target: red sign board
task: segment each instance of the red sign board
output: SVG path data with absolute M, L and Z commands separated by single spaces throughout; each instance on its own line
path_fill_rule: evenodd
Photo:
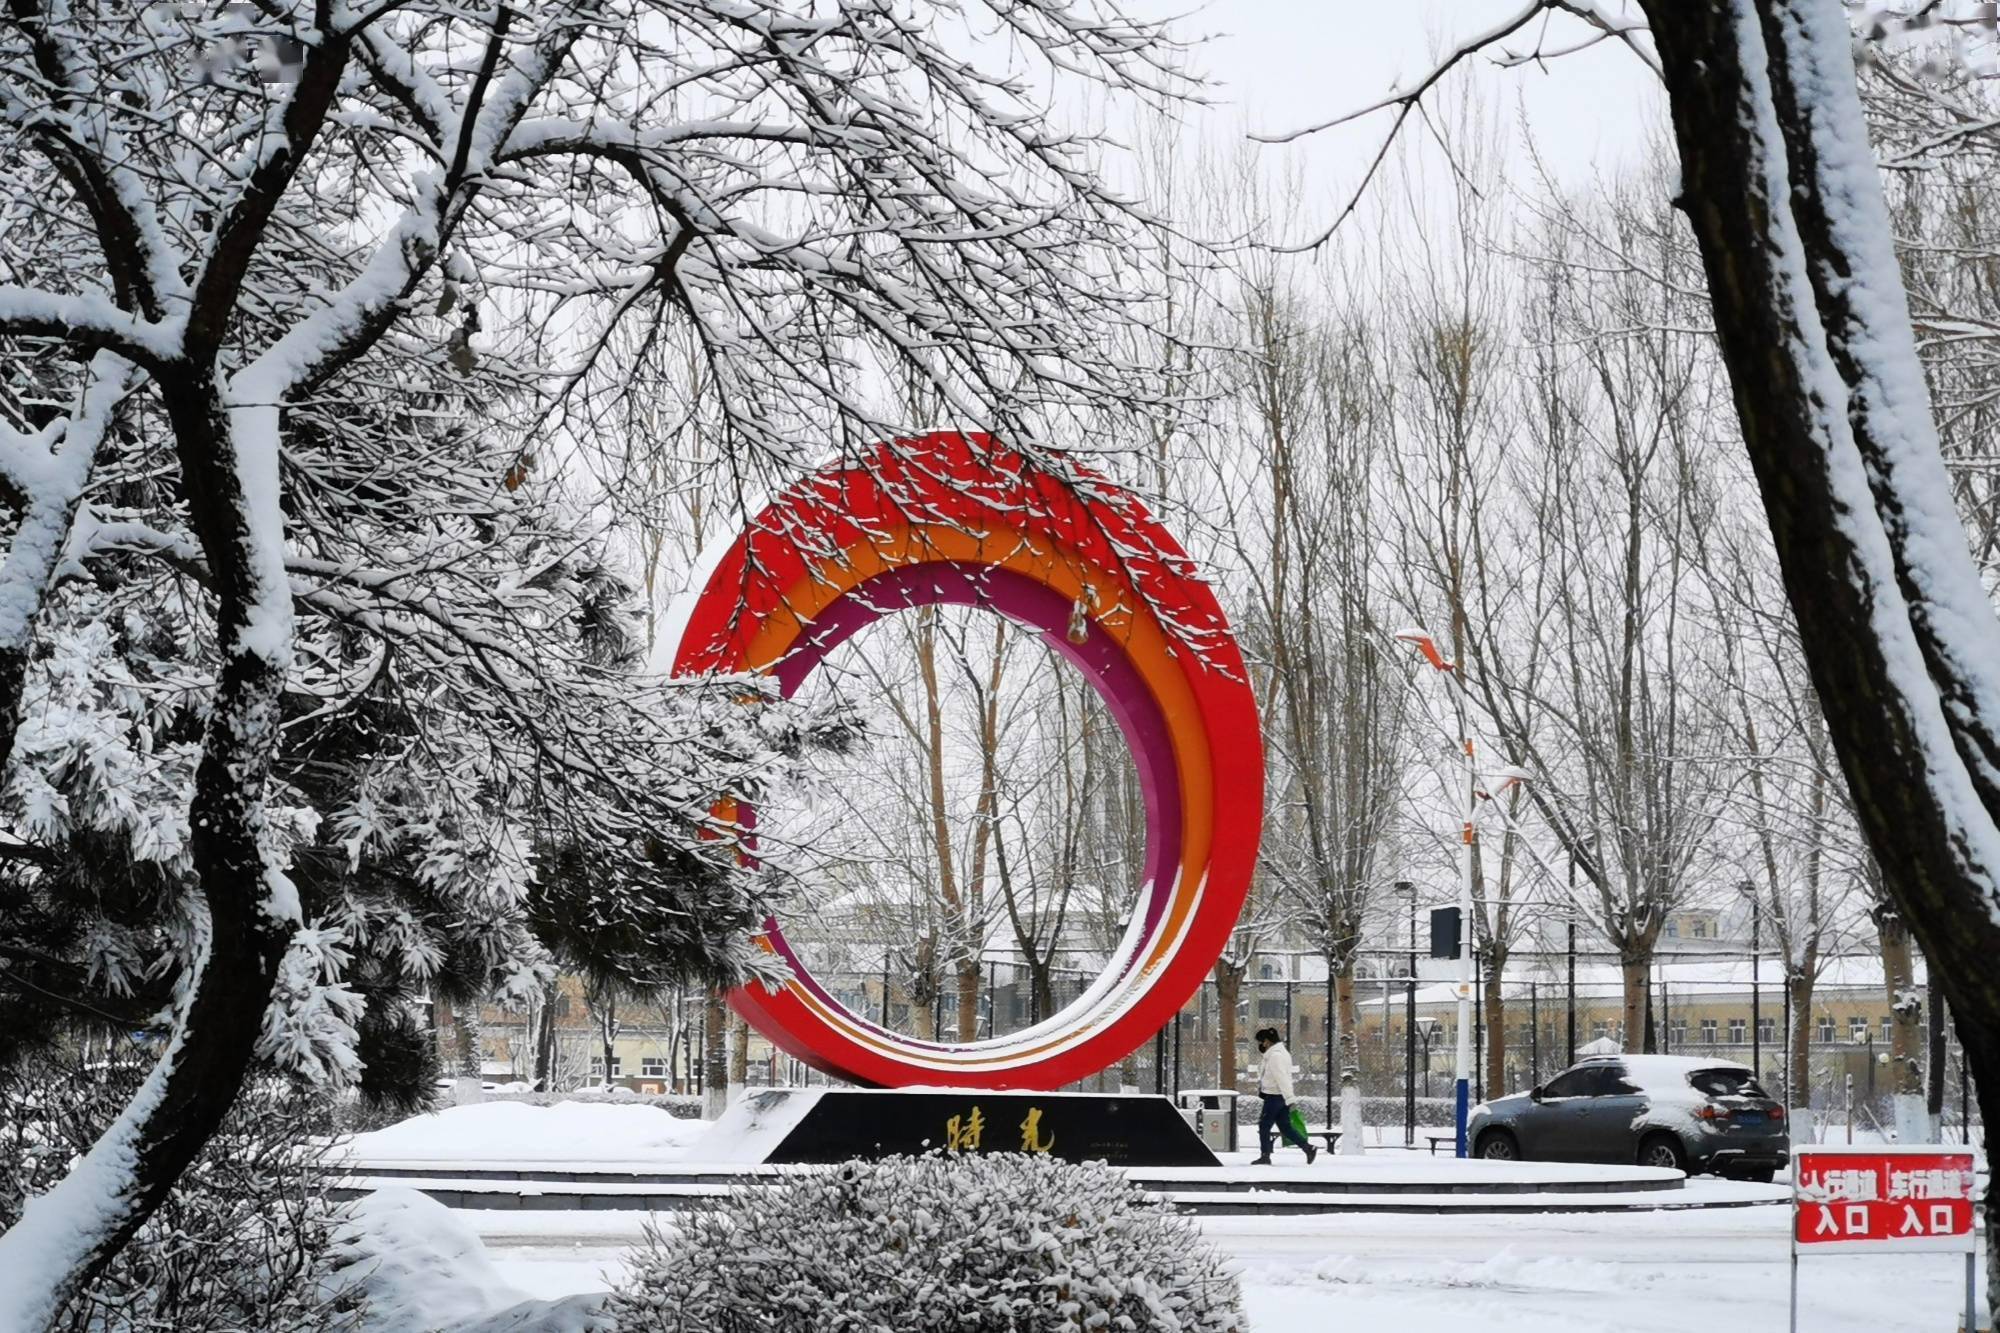
M 1970 1152 L 1928 1148 L 1901 1150 L 1891 1147 L 1827 1149 L 1802 1146 L 1794 1153 L 1795 1191 L 1794 1245 L 1815 1251 L 1858 1250 L 1969 1251 L 1974 1248 L 1974 1163 Z

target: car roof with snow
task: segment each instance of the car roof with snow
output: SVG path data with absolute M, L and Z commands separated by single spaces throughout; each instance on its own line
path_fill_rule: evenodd
M 1746 1065 L 1725 1059 L 1665 1055 L 1621 1054 L 1592 1057 L 1579 1061 L 1579 1067 L 1616 1063 L 1624 1068 L 1628 1081 L 1648 1091 L 1662 1090 L 1689 1091 L 1689 1075 L 1702 1071 L 1726 1070 L 1754 1077 L 1753 1071 Z

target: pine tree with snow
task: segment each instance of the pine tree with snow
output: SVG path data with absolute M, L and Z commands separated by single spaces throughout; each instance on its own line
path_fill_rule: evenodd
M 899 429 L 865 387 L 901 375 L 929 383 L 957 428 L 991 430 L 1062 479 L 1094 483 L 1048 447 L 1081 419 L 1173 411 L 1172 384 L 1114 353 L 1148 317 L 1153 228 L 1095 174 L 1091 142 L 1051 126 L 1022 52 L 1046 75 L 1166 99 L 1184 88 L 1160 29 L 1065 0 L 988 0 L 983 8 L 1013 40 L 1007 73 L 985 73 L 914 18 L 866 0 L 577 0 L 532 6 L 260 0 L 257 20 L 303 52 L 297 66 L 262 71 L 205 57 L 235 39 L 241 5 L 19 1 L 0 14 L 0 159 L 26 188 L 10 199 L 0 291 L 0 500 L 11 517 L 0 572 L 0 758 L 7 766 L 8 964 L 47 969 L 59 1009 L 119 998 L 100 1021 L 158 1026 L 164 1055 L 105 1138 L 1 1237 L 0 1330 L 37 1329 L 140 1229 L 225 1116 L 254 1061 L 335 1083 L 362 1076 L 363 1031 L 418 979 L 505 994 L 538 988 L 551 964 L 536 912 L 571 912 L 580 883 L 615 931 L 647 934 L 630 963 L 724 985 L 749 974 L 759 886 L 709 812 L 718 792 L 751 793 L 780 770 L 787 742 L 748 682 L 679 684 L 616 668 L 589 646 L 604 611 L 604 544 L 568 481 L 610 456 L 599 431 L 622 402 L 617 333 L 685 338 L 706 366 L 721 464 L 738 490 Z

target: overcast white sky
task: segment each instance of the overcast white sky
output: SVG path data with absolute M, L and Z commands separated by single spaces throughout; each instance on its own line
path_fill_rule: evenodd
M 1214 0 L 1192 9 L 1193 0 L 1127 0 L 1131 12 L 1158 17 L 1186 14 L 1179 28 L 1188 37 L 1211 34 L 1195 54 L 1196 65 L 1216 81 L 1219 106 L 1206 114 L 1216 133 L 1232 133 L 1244 123 L 1263 133 L 1295 129 L 1372 101 L 1428 71 L 1432 54 L 1465 37 L 1489 29 L 1518 9 L 1521 0 Z M 1568 184 L 1641 153 L 1654 126 L 1663 124 L 1664 103 L 1652 73 L 1622 45 L 1605 44 L 1537 66 L 1504 69 L 1483 58 L 1470 63 L 1467 74 L 1511 124 L 1521 116 L 1548 161 Z M 1302 157 L 1315 190 L 1330 208 L 1342 185 L 1351 186 L 1391 121 L 1388 112 L 1307 139 Z M 1585 31 L 1571 19 L 1551 23 L 1549 48 L 1569 45 Z M 1534 44 L 1517 39 L 1513 44 L 1524 51 Z

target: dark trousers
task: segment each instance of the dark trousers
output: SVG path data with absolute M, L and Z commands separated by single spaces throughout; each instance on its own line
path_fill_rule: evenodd
M 1261 1156 L 1268 1158 L 1271 1154 L 1273 1146 L 1273 1130 L 1277 1130 L 1283 1140 L 1303 1150 L 1308 1147 L 1308 1141 L 1297 1133 L 1291 1124 L 1288 1105 L 1282 1097 L 1274 1094 L 1263 1094 L 1259 1128 L 1259 1137 Z

